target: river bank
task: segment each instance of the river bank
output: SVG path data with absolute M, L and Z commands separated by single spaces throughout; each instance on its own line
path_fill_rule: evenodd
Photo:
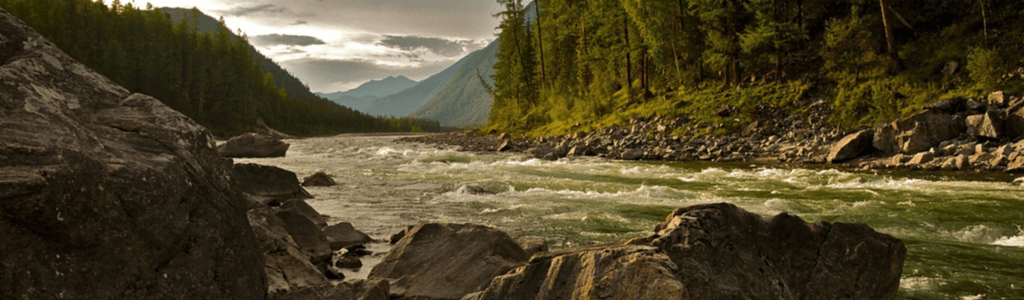
M 572 156 L 593 156 L 612 159 L 658 161 L 694 161 L 770 163 L 794 166 L 813 164 L 831 163 L 842 169 L 880 170 L 884 169 L 1007 172 L 1020 174 L 1024 170 L 1024 100 L 997 92 L 984 99 L 945 99 L 929 105 L 922 111 L 909 117 L 852 132 L 837 127 L 827 122 L 830 109 L 824 100 L 810 104 L 808 115 L 793 115 L 767 110 L 762 118 L 752 122 L 741 130 L 723 135 L 677 135 L 673 133 L 699 131 L 684 118 L 634 117 L 626 127 L 616 126 L 594 131 L 558 136 L 531 138 L 506 134 L 486 135 L 471 133 L 453 133 L 403 138 L 407 141 L 461 146 L 464 151 L 491 152 L 520 152 L 536 158 L 551 160 Z M 726 117 L 729 112 L 727 108 L 719 112 Z

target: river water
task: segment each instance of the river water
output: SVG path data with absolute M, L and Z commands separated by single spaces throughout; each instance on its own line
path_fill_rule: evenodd
M 825 221 L 866 223 L 878 231 L 902 239 L 908 250 L 898 299 L 1024 299 L 1024 177 L 987 173 L 853 172 L 813 166 L 801 168 L 743 164 L 628 162 L 586 157 L 549 161 L 530 159 L 520 154 L 478 154 L 458 152 L 452 147 L 397 142 L 395 136 L 346 135 L 286 141 L 293 145 L 285 158 L 235 160 L 277 166 L 297 173 L 300 178 L 321 171 L 333 175 L 339 186 L 306 188 L 317 198 L 307 202 L 330 218 L 329 223 L 347 222 L 379 240 L 420 221 L 488 224 L 517 236 L 532 235 L 546 238 L 552 248 L 573 247 L 646 235 L 675 208 L 704 203 L 729 202 L 765 217 L 788 211 L 810 222 Z

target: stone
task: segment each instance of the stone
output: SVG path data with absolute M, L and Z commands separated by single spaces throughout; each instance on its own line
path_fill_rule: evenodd
M 884 124 L 873 129 L 875 133 L 872 142 L 872 147 L 887 155 L 893 155 L 901 152 L 902 151 L 901 147 L 896 139 L 896 131 L 892 124 Z
M 920 166 L 930 162 L 934 159 L 934 154 L 930 152 L 922 152 L 914 155 L 906 164 L 910 166 Z
M 277 139 L 267 136 L 255 133 L 247 133 L 233 137 L 218 147 L 218 151 L 222 157 L 243 158 L 261 158 L 284 157 L 290 145 Z
M 1012 140 L 1018 140 L 1024 138 L 1024 109 L 1018 109 L 1014 111 L 1008 111 L 1007 115 L 1005 119 L 1004 127 L 1006 136 Z
M 27 25 L 0 8 L 0 158 L 0 237 L 0 299 L 263 299 L 266 287 L 262 255 L 245 215 L 247 201 L 227 180 L 230 164 L 217 154 L 213 135 L 203 127 L 148 95 L 134 94 L 69 57 Z
M 487 286 L 493 278 L 522 265 L 529 259 L 529 255 L 508 234 L 485 226 L 466 224 L 453 224 L 421 223 L 408 230 L 405 234 L 371 271 L 369 275 L 370 280 L 386 279 L 390 281 L 392 296 L 419 297 L 428 297 L 432 299 L 461 299 L 464 295 L 481 290 Z
M 1006 172 L 1011 173 L 1024 173 L 1024 156 L 1019 156 L 1014 160 L 1008 163 L 1007 166 Z
M 499 144 L 496 149 L 497 152 L 501 152 L 510 151 L 512 148 L 511 141 L 506 139 L 501 141 L 503 142 Z
M 568 249 L 534 255 L 527 264 L 493 280 L 485 290 L 468 296 L 463 299 L 479 300 L 502 299 L 893 299 L 898 291 L 906 250 L 902 242 L 890 236 L 876 232 L 866 225 L 822 222 L 808 224 L 798 217 L 784 213 L 770 218 L 762 218 L 727 203 L 694 206 L 678 209 L 656 227 L 653 235 L 598 246 Z
M 827 161 L 831 163 L 836 163 L 845 161 L 856 158 L 875 149 L 872 146 L 875 135 L 874 130 L 868 129 L 856 132 L 845 137 L 834 145 L 833 145 L 827 158 Z
M 326 187 L 327 186 L 333 186 L 337 185 L 333 178 L 324 172 L 320 171 L 310 176 L 304 178 L 301 185 L 305 187 L 314 186 Z
M 316 264 L 330 259 L 332 251 L 322 231 L 311 221 L 305 216 L 293 211 L 278 211 L 275 215 L 281 219 L 285 224 L 285 228 L 304 255 L 314 264 Z
M 954 159 L 954 164 L 957 170 L 965 170 L 971 167 L 969 160 L 967 155 L 957 155 Z
M 949 171 L 950 170 L 955 170 L 957 169 L 956 164 L 956 158 L 954 157 L 948 157 L 943 160 L 943 161 L 940 167 L 940 169 Z
M 303 199 L 290 199 L 279 206 L 279 211 L 288 211 L 297 213 L 305 217 L 315 224 L 319 230 L 327 227 L 327 218 L 319 213 Z
M 254 164 L 235 164 L 231 169 L 230 177 L 232 185 L 253 201 L 262 205 L 277 206 L 290 199 L 307 199 L 313 197 L 300 185 L 295 173 L 277 167 Z
M 992 111 L 990 110 L 983 114 L 968 116 L 966 122 L 967 128 L 967 132 L 973 136 L 981 138 L 996 139 L 1002 138 L 1003 124 L 1003 119 L 997 111 Z
M 943 99 L 933 103 L 924 106 L 924 109 L 932 110 L 946 114 L 955 114 L 962 111 L 966 109 L 966 104 L 967 100 L 962 97 L 954 97 L 952 98 Z
M 938 145 L 943 141 L 949 140 L 957 137 L 967 129 L 962 118 L 956 115 L 945 114 L 929 110 L 925 110 L 909 117 L 894 121 L 891 126 L 894 128 L 896 135 L 896 140 L 898 147 L 902 153 L 910 154 L 926 151 Z
M 643 151 L 639 149 L 626 149 L 620 154 L 619 158 L 623 160 L 639 160 L 643 155 Z
M 365 244 L 374 240 L 367 235 L 355 229 L 350 222 L 342 222 L 327 227 L 323 232 L 329 245 L 332 250 L 339 250 L 347 246 Z
M 271 295 L 266 300 L 299 300 L 322 299 L 357 300 L 388 300 L 390 291 L 389 282 L 385 280 L 351 280 L 334 285 L 330 285 L 300 288 L 284 293 Z
M 738 108 L 732 105 L 723 105 L 715 109 L 715 115 L 721 117 L 725 118 L 731 116 L 737 112 Z
M 1003 91 L 997 91 L 989 94 L 987 98 L 988 102 L 987 102 L 989 106 L 1000 108 L 1004 108 L 1008 106 L 1009 97 L 1006 97 Z
M 544 238 L 540 237 L 532 236 L 524 236 L 516 239 L 516 242 L 526 251 L 528 255 L 533 255 L 537 253 L 545 252 L 549 251 L 549 248 L 547 242 Z
M 259 246 L 262 250 L 265 263 L 265 271 L 267 278 L 267 289 L 266 293 L 271 295 L 288 292 L 293 289 L 298 288 L 324 285 L 328 283 L 327 278 L 311 263 L 307 254 L 303 253 L 288 231 L 285 222 L 275 214 L 277 209 L 269 207 L 254 208 L 248 212 L 248 219 L 256 235 Z
M 341 268 L 357 269 L 362 267 L 363 265 L 357 253 L 353 252 L 349 252 L 347 248 L 335 252 L 332 258 L 332 264 L 334 267 Z

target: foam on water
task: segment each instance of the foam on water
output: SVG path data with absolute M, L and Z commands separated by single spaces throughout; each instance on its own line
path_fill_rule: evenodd
M 1018 235 L 1014 236 L 1006 236 L 1002 237 L 991 243 L 994 245 L 1007 246 L 1020 247 L 1024 247 L 1024 227 L 1018 225 Z

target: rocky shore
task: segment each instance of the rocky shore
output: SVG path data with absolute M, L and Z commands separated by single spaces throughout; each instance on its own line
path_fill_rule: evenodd
M 940 100 L 912 116 L 851 133 L 827 123 L 830 107 L 825 100 L 808 103 L 808 115 L 789 115 L 778 109 L 762 107 L 760 116 L 741 130 L 724 135 L 676 136 L 672 132 L 681 128 L 696 132 L 685 117 L 668 119 L 657 116 L 649 118 L 635 117 L 627 127 L 614 126 L 595 131 L 540 138 L 529 138 L 505 134 L 497 135 L 482 135 L 471 133 L 453 133 L 402 138 L 407 141 L 461 146 L 463 150 L 479 152 L 510 151 L 525 153 L 535 158 L 552 160 L 575 156 L 591 156 L 627 160 L 745 162 L 811 164 L 832 163 L 851 168 L 873 169 L 896 168 L 923 170 L 963 170 L 1024 172 L 1024 99 L 995 92 L 985 99 L 952 98 Z M 724 107 L 717 110 L 721 116 L 728 117 L 731 109 Z

